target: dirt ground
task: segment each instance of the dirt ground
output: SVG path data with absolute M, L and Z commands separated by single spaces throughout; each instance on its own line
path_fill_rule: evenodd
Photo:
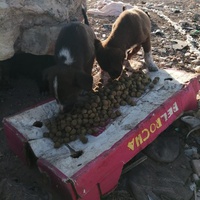
M 160 68 L 177 68 L 181 70 L 194 72 L 200 65 L 200 54 L 198 49 L 200 48 L 200 16 L 199 12 L 200 8 L 200 0 L 184 0 L 170 1 L 151 0 L 147 3 L 143 0 L 125 0 L 122 2 L 127 2 L 145 9 L 150 16 L 152 23 L 152 52 L 155 61 Z M 0 83 L 0 156 L 0 200 L 46 200 L 57 200 L 61 199 L 58 194 L 51 189 L 50 185 L 35 167 L 30 168 L 22 163 L 8 147 L 6 140 L 2 122 L 3 118 L 17 113 L 42 101 L 48 98 L 47 96 L 41 96 L 35 82 L 25 77 L 18 79 L 10 79 L 10 86 Z M 89 21 L 97 36 L 101 39 L 107 38 L 111 28 L 111 25 L 115 19 L 115 17 L 101 17 L 89 15 Z M 88 8 L 94 8 L 96 1 L 92 0 L 88 0 Z M 142 61 L 142 53 L 140 52 L 135 56 L 135 60 Z M 175 22 L 186 32 L 182 32 L 176 28 L 172 22 Z M 132 199 L 128 194 L 122 199 Z M 187 40 L 188 35 L 193 39 L 191 40 Z M 178 39 L 178 46 L 177 42 L 173 42 Z M 113 200 L 111 196 L 109 200 Z M 187 44 L 182 42 L 187 41 Z

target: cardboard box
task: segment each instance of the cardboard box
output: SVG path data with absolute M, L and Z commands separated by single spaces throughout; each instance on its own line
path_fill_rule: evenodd
M 199 77 L 195 74 L 169 69 L 171 70 L 161 70 L 149 74 L 153 78 L 159 76 L 160 80 L 152 90 L 148 90 L 140 98 L 136 99 L 136 106 L 121 106 L 120 109 L 122 115 L 107 125 L 101 134 L 96 136 L 88 135 L 88 143 L 84 144 L 77 140 L 69 143 L 70 146 L 77 151 L 82 151 L 82 155 L 76 158 L 71 157 L 70 151 L 66 145 L 62 145 L 59 149 L 55 149 L 52 141 L 47 138 L 43 138 L 43 133 L 49 130 L 44 126 L 35 128 L 32 124 L 36 121 L 42 121 L 55 117 L 58 113 L 58 106 L 54 100 L 34 106 L 34 107 L 10 117 L 4 118 L 4 128 L 8 143 L 11 149 L 26 163 L 31 164 L 35 162 L 42 173 L 45 173 L 50 179 L 52 184 L 64 195 L 66 200 L 75 200 L 79 199 L 88 200 L 98 200 L 101 196 L 110 192 L 116 187 L 124 165 L 149 144 L 185 111 L 197 109 L 197 103 L 196 96 L 200 88 L 199 81 Z

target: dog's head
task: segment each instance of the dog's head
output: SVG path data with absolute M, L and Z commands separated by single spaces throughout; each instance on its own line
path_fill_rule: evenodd
M 62 112 L 69 112 L 73 107 L 77 101 L 78 97 L 80 94 L 82 90 L 91 90 L 92 88 L 93 81 L 93 77 L 90 75 L 80 71 L 74 69 L 68 68 L 66 68 L 66 66 L 59 67 L 61 66 L 54 66 L 44 71 L 44 80 L 48 85 L 50 94 L 55 98 L 60 108 L 61 113 Z
M 114 79 L 118 78 L 121 74 L 123 67 L 123 62 L 125 58 L 125 53 L 119 48 L 112 48 L 103 46 L 101 41 L 97 39 L 96 38 L 95 43 L 96 59 L 100 66 L 104 71 L 108 72 L 111 78 Z

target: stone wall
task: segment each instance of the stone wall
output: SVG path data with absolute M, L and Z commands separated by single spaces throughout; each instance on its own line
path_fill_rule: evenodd
M 60 30 L 62 26 L 72 20 L 82 20 L 81 9 L 81 4 L 86 5 L 86 0 L 1 0 L 0 5 L 0 61 L 5 60 L 13 56 L 15 52 L 21 51 L 38 55 L 43 55 L 47 54 L 52 55 L 53 53 L 55 41 Z

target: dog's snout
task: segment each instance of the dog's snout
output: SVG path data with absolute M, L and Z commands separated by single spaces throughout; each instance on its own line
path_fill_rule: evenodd
M 109 73 L 110 77 L 113 79 L 117 79 L 119 76 L 120 78 L 121 72 L 122 71 L 113 71 Z
M 73 106 L 65 106 L 63 112 L 65 113 L 70 112 L 73 108 Z
M 62 105 L 60 103 L 59 108 L 61 113 L 65 113 L 69 112 L 74 108 L 74 104 Z
M 117 75 L 109 75 L 111 76 L 111 80 L 112 78 L 113 80 L 118 78 L 120 75 L 119 76 Z

